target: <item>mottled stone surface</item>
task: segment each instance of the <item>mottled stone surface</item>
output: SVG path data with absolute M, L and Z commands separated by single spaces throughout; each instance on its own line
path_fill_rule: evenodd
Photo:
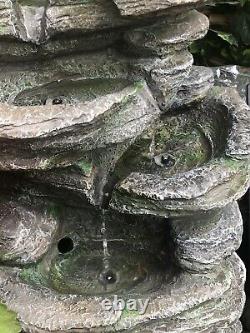
M 209 24 L 207 17 L 195 10 L 191 10 L 186 13 L 170 19 L 170 18 L 163 19 L 152 25 L 129 30 L 124 34 L 125 40 L 128 44 L 130 52 L 136 54 L 136 55 L 141 54 L 143 57 L 153 55 L 163 56 L 164 55 L 184 48 L 194 40 L 202 38 L 207 32 Z
M 249 87 L 250 79 L 250 72 L 249 68 L 247 68 L 236 66 L 221 66 L 223 67 L 214 68 L 215 78 L 215 84 L 237 89 L 243 100 L 246 100 L 246 97 L 248 97 L 248 105 L 249 103 L 249 93 L 247 93 L 247 87 Z M 248 297 L 243 315 L 242 319 L 243 325 L 245 330 L 244 333 L 248 333 L 250 329 L 250 306 L 249 297 Z M 250 261 L 248 259 L 247 263 Z M 246 219 L 246 223 L 248 222 Z
M 157 107 L 150 93 L 145 84 L 139 83 L 129 87 L 125 82 L 125 87 L 116 93 L 105 94 L 101 92 L 100 97 L 90 100 L 89 96 L 83 96 L 86 102 L 79 102 L 75 105 L 70 104 L 41 106 L 13 106 L 11 113 L 7 104 L 1 104 L 0 136 L 2 147 L 1 170 L 36 169 L 49 169 L 56 166 L 66 166 L 70 164 L 70 160 L 80 160 L 79 156 L 85 152 L 130 140 L 137 136 L 157 115 Z M 116 81 L 108 81 L 107 85 L 115 85 Z M 123 127 L 123 135 L 116 135 L 121 133 Z M 105 85 L 105 81 L 100 83 Z
M 224 258 L 228 257 L 238 249 L 241 243 L 243 231 L 243 224 L 241 214 L 238 206 L 235 202 L 227 206 L 218 214 L 213 217 L 204 218 L 201 223 L 200 219 L 191 220 L 190 218 L 187 222 L 185 218 L 172 221 L 173 230 L 177 245 L 179 261 L 182 267 L 189 270 L 200 272 L 200 271 L 213 269 L 215 265 L 220 265 Z
M 40 259 L 48 250 L 50 246 L 57 229 L 57 222 L 50 213 L 49 209 L 41 202 L 40 206 L 34 207 L 31 203 L 23 204 L 12 201 L 8 201 L 1 197 L 0 210 L 0 219 L 1 223 L 0 228 L 0 261 L 15 264 L 26 264 L 33 263 Z
M 245 192 L 249 184 L 250 126 L 250 110 L 233 88 L 214 87 L 213 70 L 203 67 L 193 66 L 193 58 L 188 49 L 191 42 L 204 36 L 208 29 L 208 18 L 194 9 L 207 3 L 201 0 L 58 0 L 20 0 L 14 1 L 0 0 L 0 277 L 0 301 L 16 312 L 25 333 L 88 333 L 123 332 L 140 333 L 239 333 L 243 330 L 239 321 L 245 301 L 244 291 L 245 269 L 235 253 L 241 242 L 242 220 L 236 200 Z M 120 309 L 105 311 L 100 304 L 107 297 L 111 299 L 116 295 L 127 300 L 131 298 L 149 300 L 144 313 Z M 215 85 L 225 86 L 226 69 L 215 69 Z
M 0 39 L 3 38 L 13 37 L 26 42 L 31 42 L 39 45 L 53 36 L 59 36 L 63 33 L 68 33 L 72 35 L 79 33 L 85 33 L 114 28 L 127 27 L 135 23 L 135 19 L 123 17 L 124 12 L 123 5 L 112 1 L 104 0 L 70 1 L 53 1 L 39 0 L 31 2 L 18 0 L 14 2 L 7 0 L 2 0 L 0 4 L 2 16 L 0 34 Z M 141 7 L 142 3 L 138 3 L 136 13 L 128 13 L 127 8 L 125 16 L 130 15 L 140 16 L 147 12 L 149 16 L 154 17 L 156 11 L 160 11 L 172 7 L 176 7 L 177 3 L 164 2 L 160 4 L 156 1 L 151 1 Z M 194 2 L 205 3 L 202 0 L 191 0 L 188 4 Z M 146 23 L 152 21 L 152 18 L 147 18 L 142 19 Z M 130 9 L 134 9 L 134 2 L 129 5 Z M 136 23 L 141 25 L 141 19 Z M 118 8 L 123 10 L 119 12 Z
M 216 322 L 224 322 L 224 328 L 232 326 L 236 322 L 244 304 L 244 298 L 239 288 L 244 283 L 245 275 L 245 270 L 238 257 L 234 255 L 217 270 L 212 273 L 191 275 L 187 273 L 182 275 L 178 280 L 171 285 L 164 287 L 151 297 L 147 312 L 141 316 L 125 316 L 121 311 L 111 312 L 103 311 L 100 307 L 101 298 L 85 298 L 75 295 L 68 297 L 52 292 L 48 294 L 44 288 L 33 288 L 22 282 L 19 277 L 20 271 L 13 269 L 7 271 L 1 270 L 0 275 L 1 295 L 11 309 L 19 313 L 19 317 L 25 328 L 28 323 L 29 332 L 40 333 L 42 328 L 44 332 L 71 331 L 76 332 L 83 328 L 82 332 L 114 332 L 133 328 L 133 332 L 139 332 L 135 326 L 140 323 L 146 332 L 153 332 L 158 326 L 169 332 L 173 329 L 177 332 L 184 332 L 192 328 L 195 322 L 197 332 L 207 329 Z M 161 318 L 161 324 L 147 322 L 151 318 Z M 30 305 L 28 309 L 23 307 L 24 301 Z M 206 316 L 210 313 L 210 319 Z M 198 306 L 202 301 L 203 305 Z M 144 293 L 143 297 L 148 296 Z M 230 317 L 227 316 L 230 311 Z
M 171 108 L 176 109 L 181 108 L 179 107 L 187 106 L 196 101 L 203 99 L 207 94 L 209 89 L 213 86 L 214 82 L 214 77 L 213 72 L 210 68 L 199 66 L 193 66 L 188 76 L 178 89 L 174 102 Z
M 235 91 L 215 88 L 207 96 L 198 108 L 190 109 L 188 113 L 179 116 L 179 122 L 171 124 L 177 128 L 182 119 L 185 124 L 188 118 L 193 119 L 197 127 L 201 130 L 207 141 L 203 142 L 204 148 L 208 153 L 204 164 L 195 168 L 196 156 L 192 157 L 193 163 L 193 168 L 185 170 L 185 165 L 188 169 L 190 162 L 185 155 L 180 160 L 180 150 L 172 151 L 167 143 L 160 152 L 159 157 L 173 158 L 173 164 L 166 167 L 162 163 L 160 171 L 147 169 L 143 173 L 136 170 L 132 160 L 131 164 L 130 175 L 121 182 L 114 191 L 111 203 L 112 207 L 124 212 L 143 214 L 147 213 L 165 216 L 182 215 L 184 216 L 205 211 L 218 209 L 239 198 L 245 193 L 249 185 L 249 143 L 250 134 L 248 126 L 250 117 L 249 108 L 239 97 Z M 163 123 L 160 128 L 163 133 L 165 125 L 167 133 L 169 127 Z M 179 164 L 183 169 L 178 173 L 175 168 Z M 222 132 L 221 125 L 222 120 L 225 124 Z M 201 152 L 199 148 L 197 154 L 201 159 Z M 137 159 L 143 162 L 143 154 Z M 235 158 L 247 160 L 241 162 Z M 178 129 L 186 130 L 185 126 Z M 158 159 L 154 157 L 156 165 Z M 176 145 L 175 140 L 172 145 Z M 177 140 L 179 135 L 177 131 Z M 184 143 L 178 140 L 182 144 Z
M 119 9 L 121 14 L 125 16 L 130 16 L 130 15 L 134 16 L 147 14 L 151 12 L 155 12 L 171 8 L 172 7 L 176 7 L 186 5 L 202 4 L 202 1 L 198 0 L 184 0 L 186 1 L 174 0 L 170 1 L 166 0 L 158 0 L 154 1 L 150 0 L 142 1 L 144 0 L 114 0 L 115 3 Z M 204 4 L 206 2 L 204 1 L 203 1 Z
M 246 88 L 249 83 L 250 77 L 250 72 L 249 68 L 245 67 L 235 66 L 237 65 L 233 65 L 229 66 L 222 66 L 213 68 L 214 75 L 215 79 L 215 84 L 219 86 L 230 87 L 236 88 L 243 100 L 247 99 L 246 98 Z

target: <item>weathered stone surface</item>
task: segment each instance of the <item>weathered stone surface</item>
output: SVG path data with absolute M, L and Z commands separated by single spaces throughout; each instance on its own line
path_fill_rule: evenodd
M 95 205 L 101 206 L 104 201 L 108 200 L 110 193 L 105 190 L 106 186 L 108 186 L 110 182 L 110 176 L 118 160 L 128 148 L 130 141 L 110 148 L 93 151 L 88 154 L 80 154 L 78 161 L 70 161 L 71 165 L 67 167 L 48 170 L 31 171 L 24 173 L 22 179 L 19 176 L 13 185 L 16 189 L 18 187 L 21 192 L 29 194 L 34 192 L 34 186 L 41 188 L 47 187 L 45 191 L 43 191 L 43 196 L 53 197 L 65 202 L 65 197 L 72 204 L 80 206 L 84 205 L 86 200 Z M 7 185 L 5 180 L 5 185 L 2 184 L 1 187 L 6 189 Z M 72 194 L 74 199 L 71 201 Z M 9 188 L 11 188 L 10 182 L 9 184 Z
M 0 134 L 2 149 L 2 153 L 0 165 L 2 170 L 15 169 L 49 169 L 56 166 L 65 166 L 70 165 L 70 161 L 79 160 L 81 153 L 110 145 L 121 143 L 134 138 L 151 122 L 157 117 L 158 109 L 149 91 L 144 83 L 138 83 L 130 86 L 125 82 L 120 86 L 121 90 L 110 94 L 97 90 L 98 97 L 92 100 L 91 93 L 95 94 L 94 86 L 90 87 L 83 99 L 87 102 L 80 102 L 75 105 L 70 104 L 58 105 L 34 106 L 11 106 L 11 113 L 7 104 L 1 104 Z M 105 87 L 105 83 L 111 88 L 119 87 L 119 82 L 111 81 L 101 82 Z M 94 82 L 87 82 L 90 86 Z M 73 152 L 76 152 L 74 157 Z
M 15 28 L 13 23 L 11 19 L 12 13 L 12 2 L 7 0 L 1 0 L 0 3 L 1 22 L 0 25 L 0 36 L 9 37 L 13 37 L 11 36 L 15 35 Z
M 166 0 L 145 0 L 113 0 L 117 6 L 120 11 L 121 15 L 126 16 L 136 16 L 141 15 L 148 14 L 151 12 L 155 12 L 164 10 L 169 9 L 172 7 L 176 7 L 181 6 L 199 4 L 203 4 L 207 3 L 203 0 L 204 1 L 198 0 L 170 0 L 172 1 Z
M 63 33 L 74 35 L 78 33 L 87 33 L 102 30 L 123 27 L 127 27 L 135 23 L 134 19 L 121 16 L 114 2 L 106 0 L 94 0 L 80 1 L 48 2 L 44 0 L 32 2 L 26 2 L 20 0 L 13 2 L 6 0 L 2 0 L 0 4 L 2 13 L 1 20 L 0 38 L 13 37 L 26 42 L 31 42 L 39 45 L 54 36 L 59 36 Z M 146 17 L 142 22 L 151 22 Z M 142 25 L 141 20 L 136 22 L 137 25 Z M 155 11 L 155 7 L 146 11 Z M 204 24 L 198 21 L 198 29 L 200 29 L 199 24 Z M 170 7 L 165 3 L 165 8 Z M 197 24 L 193 22 L 194 26 Z
M 244 298 L 240 291 L 245 278 L 245 271 L 237 256 L 234 256 L 214 272 L 203 275 L 199 274 L 182 274 L 179 279 L 170 286 L 164 286 L 155 294 L 149 295 L 150 301 L 147 311 L 144 315 L 125 316 L 121 310 L 114 312 L 102 311 L 100 304 L 103 298 L 97 297 L 82 298 L 76 295 L 69 297 L 52 292 L 48 292 L 42 288 L 33 288 L 20 280 L 20 270 L 14 269 L 0 270 L 0 295 L 4 300 L 9 308 L 17 312 L 23 326 L 33 333 L 48 332 L 65 332 L 69 329 L 76 332 L 80 330 L 92 332 L 113 332 L 121 330 L 133 329 L 133 332 L 137 332 L 136 327 L 139 323 L 143 325 L 146 332 L 152 332 L 155 327 L 160 325 L 156 322 L 150 324 L 149 319 L 161 318 L 162 326 L 166 331 L 184 332 L 191 328 L 199 332 L 212 326 L 221 325 L 220 322 L 224 322 L 224 328 L 234 325 L 242 310 Z M 29 308 L 22 306 L 24 302 L 30 304 Z M 188 309 L 191 316 L 186 315 Z M 210 319 L 206 316 L 211 313 Z M 228 319 L 228 311 L 231 315 Z M 196 290 L 195 295 L 192 290 Z
M 179 262 L 184 269 L 186 269 L 198 272 L 211 269 L 216 265 L 220 265 L 224 258 L 228 257 L 238 249 L 242 241 L 243 225 L 241 214 L 238 206 L 235 202 L 227 206 L 219 214 L 214 217 L 210 216 L 187 221 L 186 219 L 178 220 L 172 222 L 173 229 L 175 236 L 177 247 L 177 253 Z
M 249 156 L 250 150 L 249 109 L 232 89 L 212 88 L 213 78 L 211 70 L 193 66 L 193 59 L 188 50 L 189 43 L 203 36 L 209 27 L 207 17 L 190 8 L 206 4 L 205 0 L 58 0 L 0 0 L 0 261 L 0 300 L 17 313 L 25 333 L 98 333 L 127 331 L 132 333 L 240 333 L 242 328 L 239 322 L 245 299 L 243 291 L 245 276 L 244 267 L 234 252 L 239 246 L 242 233 L 242 221 L 236 201 L 249 185 Z M 101 302 L 107 297 L 111 299 L 117 294 L 125 300 L 131 298 L 149 300 L 148 306 L 142 314 L 137 311 L 103 309 Z M 224 76 L 217 72 L 216 82 Z
M 178 89 L 188 75 L 192 67 L 193 61 L 193 57 L 187 50 L 183 50 L 176 54 L 172 54 L 162 58 L 146 58 L 142 59 L 134 60 L 132 64 L 133 72 L 132 72 L 135 77 L 139 77 L 141 76 L 146 77 L 147 82 L 154 96 L 158 103 L 159 107 L 163 110 L 168 110 L 172 103 Z
M 153 158 L 155 163 L 153 168 L 146 165 L 143 173 L 137 169 L 132 159 L 130 170 L 131 174 L 118 185 L 112 197 L 111 206 L 123 212 L 142 214 L 153 214 L 167 216 L 192 214 L 220 208 L 241 197 L 249 187 L 249 163 L 228 158 L 246 159 L 249 155 L 249 132 L 248 127 L 250 116 L 249 109 L 234 91 L 215 88 L 196 109 L 190 109 L 189 113 L 179 116 L 177 123 L 164 123 L 160 126 L 159 133 L 160 141 L 155 142 L 154 132 L 150 133 L 153 144 L 163 147 L 156 153 L 151 151 L 151 159 Z M 201 130 L 206 139 L 202 149 L 198 147 L 199 160 L 203 158 L 204 148 L 208 154 L 203 161 L 203 165 L 195 167 L 196 155 L 191 168 L 187 158 L 188 140 L 193 139 L 187 133 L 188 127 L 180 127 L 181 121 L 187 122 L 189 117 L 194 120 L 193 126 Z M 176 127 L 177 142 L 173 140 L 164 145 L 164 130 L 166 138 L 171 134 L 175 135 Z M 146 152 L 142 152 L 141 158 L 136 157 L 142 171 Z M 180 134 L 177 129 L 185 131 L 186 142 L 179 139 Z M 165 159 L 172 160 L 172 164 L 164 165 Z M 222 120 L 224 124 L 224 134 L 222 134 L 221 127 Z M 173 127 L 173 131 L 169 132 L 169 125 Z M 184 148 L 184 153 L 178 149 Z
M 214 81 L 214 77 L 213 72 L 210 68 L 198 66 L 193 66 L 188 76 L 185 80 L 181 85 L 176 95 L 173 105 L 171 105 L 171 109 L 176 109 L 184 107 L 182 106 L 187 106 L 194 102 L 194 101 L 198 101 L 204 98 L 208 92 L 208 91 L 213 85 Z
M 188 46 L 189 43 L 197 39 L 201 38 L 207 33 L 209 25 L 208 18 L 204 15 L 194 10 L 178 16 L 171 20 L 170 18 L 156 22 L 154 25 L 142 27 L 126 31 L 124 36 L 129 46 L 128 51 L 135 54 L 139 54 L 144 57 L 147 55 L 156 55 L 161 56 L 165 54 L 173 52 L 175 50 L 180 50 Z
M 236 166 L 237 162 L 231 166 L 224 167 L 223 162 L 219 164 L 214 163 L 206 166 L 194 169 L 191 171 L 167 178 L 161 176 L 148 174 L 140 174 L 136 173 L 132 174 L 119 185 L 112 196 L 111 207 L 122 212 L 140 214 L 151 214 L 161 216 L 187 216 L 221 208 L 231 202 L 238 199 L 245 193 L 249 186 L 249 176 L 247 171 L 239 175 L 239 170 L 243 171 L 244 164 Z
M 75 3 L 61 3 L 57 4 L 56 2 L 47 8 L 46 14 L 47 18 L 47 34 L 50 36 L 64 32 L 79 32 L 83 33 L 122 26 L 127 25 L 132 22 L 130 20 L 124 19 L 120 16 L 114 4 L 112 1 L 104 0 L 87 0 L 87 1 Z
M 250 72 L 249 68 L 232 65 L 230 66 L 222 66 L 213 68 L 215 79 L 215 84 L 219 86 L 230 87 L 236 88 L 243 100 L 247 99 L 246 98 L 246 88 L 249 83 L 250 77 Z
M 208 98 L 203 105 L 205 109 L 209 103 L 214 102 L 216 107 L 220 108 L 220 105 L 224 105 L 228 111 L 227 110 L 227 115 L 228 119 L 231 119 L 231 124 L 230 124 L 228 137 L 226 145 L 226 155 L 237 159 L 248 158 L 250 154 L 250 130 L 249 126 L 250 120 L 250 110 L 244 101 L 239 96 L 239 95 L 235 89 L 226 88 L 223 90 L 215 90 L 213 95 L 208 96 Z
M 185 50 L 167 56 L 163 58 L 155 57 L 141 59 L 135 58 L 127 58 L 118 54 L 113 49 L 108 52 L 104 51 L 91 53 L 91 57 L 88 55 L 81 55 L 64 57 L 60 57 L 40 64 L 35 62 L 21 66 L 14 66 L 10 64 L 1 72 L 0 93 L 0 101 L 5 102 L 12 103 L 16 105 L 41 105 L 45 104 L 47 99 L 51 99 L 64 94 L 67 102 L 67 95 L 74 93 L 74 99 L 73 101 L 68 98 L 68 102 L 80 102 L 82 99 L 83 92 L 80 93 L 80 81 L 86 79 L 99 79 L 103 80 L 108 79 L 130 80 L 137 81 L 142 79 L 146 80 L 154 96 L 157 100 L 159 105 L 162 109 L 166 109 L 170 105 L 177 91 L 188 76 L 192 67 L 193 59 L 190 53 Z M 77 82 L 79 83 L 77 92 Z
M 27 41 L 39 44 L 47 40 L 49 37 L 62 32 L 70 32 L 75 31 L 85 32 L 104 29 L 126 24 L 126 20 L 120 18 L 115 9 L 115 5 L 108 1 L 102 1 L 96 0 L 84 2 L 60 4 L 43 1 L 28 2 L 18 1 L 12 2 L 7 0 L 1 2 L 1 10 L 3 14 L 1 24 L 0 36 L 5 37 L 11 36 L 27 42 Z
M 40 259 L 48 250 L 50 246 L 57 229 L 57 222 L 54 218 L 42 203 L 36 207 L 30 203 L 24 205 L 13 200 L 12 201 L 8 201 L 1 197 L 0 210 L 0 258 L 1 262 L 16 264 L 28 264 L 33 263 Z

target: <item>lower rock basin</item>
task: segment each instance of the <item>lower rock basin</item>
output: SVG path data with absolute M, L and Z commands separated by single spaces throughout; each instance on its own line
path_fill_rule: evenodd
M 21 276 L 26 282 L 34 285 L 47 287 L 63 294 L 75 294 L 90 296 L 110 294 L 147 293 L 158 289 L 176 273 L 174 257 L 175 250 L 170 235 L 170 230 L 165 221 L 157 221 L 153 218 L 141 219 L 130 216 L 125 216 L 112 212 L 99 212 L 90 208 L 80 209 L 58 206 L 53 212 L 57 211 L 59 224 L 57 234 L 51 242 L 50 249 L 39 263 L 31 268 L 23 269 Z
M 215 332 L 214 328 L 223 333 L 232 332 L 240 332 L 240 324 L 237 320 L 239 313 L 243 309 L 244 297 L 241 291 L 244 280 L 245 271 L 237 256 L 233 256 L 228 260 L 217 270 L 205 275 L 184 273 L 179 279 L 170 285 L 165 283 L 157 292 L 141 294 L 138 296 L 144 301 L 148 299 L 149 303 L 145 313 L 140 315 L 136 312 L 131 313 L 123 310 L 113 311 L 104 311 L 101 305 L 105 297 L 86 297 L 75 295 L 63 295 L 43 287 L 38 288 L 23 282 L 20 278 L 20 269 L 0 269 L 1 298 L 5 301 L 9 308 L 17 312 L 23 328 L 29 333 L 86 332 L 121 332 L 125 331 L 137 333 L 142 331 L 151 333 L 156 330 L 180 332 L 204 332 Z M 128 293 L 124 300 L 134 296 Z M 186 315 L 187 309 L 189 313 L 188 319 Z M 228 320 L 228 313 L 232 314 Z M 237 302 L 237 311 L 234 307 Z M 26 303 L 30 306 L 22 306 Z

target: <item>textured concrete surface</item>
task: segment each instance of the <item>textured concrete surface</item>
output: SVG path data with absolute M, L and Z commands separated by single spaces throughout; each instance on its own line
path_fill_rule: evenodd
M 240 245 L 242 234 L 242 220 L 236 200 L 242 196 L 249 185 L 250 125 L 250 110 L 233 88 L 228 87 L 227 75 L 234 76 L 235 70 L 215 69 L 215 78 L 211 69 L 193 66 L 193 58 L 188 49 L 191 42 L 204 36 L 208 29 L 208 18 L 194 9 L 208 2 L 200 0 L 83 0 L 20 0 L 14 1 L 0 0 L 0 257 L 4 264 L 0 266 L 0 300 L 16 313 L 26 333 L 103 333 L 107 332 L 160 333 L 239 333 L 243 330 L 240 321 L 245 301 L 244 289 L 245 268 L 235 252 Z M 102 300 L 118 295 L 126 300 L 133 298 L 149 299 L 149 304 L 145 312 L 118 310 L 105 311 L 101 306 Z

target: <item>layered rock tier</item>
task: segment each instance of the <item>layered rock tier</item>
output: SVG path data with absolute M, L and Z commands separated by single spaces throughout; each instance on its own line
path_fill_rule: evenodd
M 244 287 L 245 268 L 235 252 L 241 244 L 242 220 L 237 201 L 249 187 L 250 131 L 250 110 L 235 89 L 224 86 L 217 76 L 215 87 L 213 70 L 195 66 L 188 48 L 193 41 L 203 37 L 208 29 L 208 19 L 196 10 L 207 3 L 201 0 L 142 1 L 128 0 L 59 0 L 13 1 L 5 0 L 0 2 L 0 300 L 16 313 L 25 333 L 133 332 L 182 333 L 238 333 L 243 331 L 239 320 L 245 303 Z M 106 299 L 111 300 L 117 296 L 126 302 L 131 299 L 144 301 L 148 304 L 143 313 L 135 309 L 105 309 L 101 306 Z

